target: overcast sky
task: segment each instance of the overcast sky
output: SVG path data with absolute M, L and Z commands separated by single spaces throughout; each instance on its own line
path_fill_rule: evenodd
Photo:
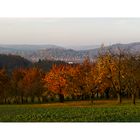
M 0 18 L 0 44 L 52 44 L 66 46 L 64 47 L 71 46 L 92 45 L 101 44 L 103 43 L 107 45 L 110 44 L 116 43 L 120 43 L 139 42 L 140 40 L 140 18 Z

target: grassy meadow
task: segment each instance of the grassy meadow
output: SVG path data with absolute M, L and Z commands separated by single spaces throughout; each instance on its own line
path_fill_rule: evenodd
M 123 103 L 121 104 L 117 104 L 115 99 L 114 101 L 110 100 L 98 100 L 93 102 L 95 103 L 93 104 L 92 105 L 90 101 L 71 101 L 63 103 L 58 103 L 38 104 L 17 105 L 0 105 L 0 122 L 140 122 L 140 100 L 137 100 L 136 105 L 133 105 L 129 100 L 121 102 Z

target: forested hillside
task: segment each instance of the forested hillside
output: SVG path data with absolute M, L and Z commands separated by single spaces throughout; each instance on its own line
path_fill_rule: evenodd
M 55 63 L 55 65 L 68 64 L 65 62 L 61 61 L 45 60 L 40 60 L 37 62 L 31 62 L 28 60 L 22 57 L 17 55 L 13 55 L 9 54 L 10 55 L 0 54 L 0 68 L 5 68 L 8 72 L 12 72 L 14 69 L 21 68 L 27 68 L 36 67 L 42 69 L 44 71 L 49 71 Z
M 33 64 L 31 62 L 25 59 L 20 56 L 14 55 L 8 55 L 0 54 L 0 68 L 4 68 L 8 70 L 9 71 L 11 71 L 16 68 L 26 68 L 31 66 Z

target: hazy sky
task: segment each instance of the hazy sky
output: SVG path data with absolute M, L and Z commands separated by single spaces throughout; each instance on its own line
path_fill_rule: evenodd
M 52 44 L 66 46 L 92 45 L 101 44 L 103 43 L 108 45 L 109 44 L 118 43 L 139 42 L 140 40 L 140 18 L 0 18 L 0 44 Z

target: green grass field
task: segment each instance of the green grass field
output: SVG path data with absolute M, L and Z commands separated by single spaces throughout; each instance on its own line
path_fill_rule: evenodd
M 140 122 L 140 101 L 137 101 L 136 105 L 132 105 L 130 101 L 125 101 L 120 105 L 116 104 L 116 101 L 108 101 L 105 100 L 101 101 L 95 101 L 93 105 L 88 101 L 79 101 L 75 102 L 57 103 L 40 104 L 26 105 L 0 105 L 0 122 Z

